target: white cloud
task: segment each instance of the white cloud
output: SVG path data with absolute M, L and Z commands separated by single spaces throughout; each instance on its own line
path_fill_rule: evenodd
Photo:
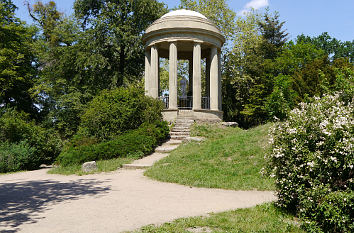
M 244 8 L 246 9 L 250 9 L 252 8 L 256 9 L 256 10 L 261 8 L 264 7 L 268 6 L 269 4 L 268 0 L 252 0 L 246 4 Z
M 252 9 L 258 10 L 259 9 L 265 7 L 267 7 L 269 4 L 268 0 L 251 0 L 251 1 L 247 3 L 241 11 L 239 11 L 240 16 L 241 15 L 245 15 Z

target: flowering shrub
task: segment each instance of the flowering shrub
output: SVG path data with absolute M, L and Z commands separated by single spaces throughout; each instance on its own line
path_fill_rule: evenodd
M 311 103 L 301 103 L 299 108 L 292 110 L 287 121 L 276 124 L 272 129 L 271 135 L 272 149 L 271 153 L 267 156 L 269 161 L 268 171 L 276 178 L 276 184 L 278 196 L 278 204 L 290 210 L 300 211 L 302 216 L 308 216 L 306 213 L 320 211 L 319 207 L 321 203 L 330 198 L 328 193 L 336 191 L 341 192 L 352 192 L 354 187 L 353 183 L 354 145 L 354 121 L 353 117 L 354 111 L 353 100 L 346 103 L 341 101 L 340 93 L 331 96 L 329 95 L 322 98 L 317 98 Z M 318 219 L 316 225 L 323 229 L 323 223 L 327 221 L 329 217 L 328 218 Z M 314 190 L 315 191 L 324 195 L 313 195 Z M 332 229 L 328 231 L 342 231 L 337 229 Z M 345 195 L 339 195 L 336 200 Z M 313 202 L 313 206 L 308 204 Z M 344 225 L 342 221 L 339 225 Z

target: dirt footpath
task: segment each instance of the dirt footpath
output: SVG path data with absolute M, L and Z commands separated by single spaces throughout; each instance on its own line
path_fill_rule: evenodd
M 36 171 L 16 173 L 7 175 L 0 175 L 0 232 L 34 232 L 38 233 L 83 232 L 115 233 L 128 230 L 133 230 L 149 224 L 159 224 L 183 217 L 203 215 L 212 212 L 217 212 L 254 206 L 261 203 L 275 200 L 274 192 L 246 191 L 235 191 L 216 189 L 198 188 L 155 181 L 143 176 L 143 170 L 119 170 L 115 172 L 81 176 L 67 176 L 46 174 L 47 168 Z

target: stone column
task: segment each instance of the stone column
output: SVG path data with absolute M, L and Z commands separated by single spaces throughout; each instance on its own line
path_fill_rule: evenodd
M 212 47 L 211 49 L 211 53 L 210 60 L 211 58 L 210 77 L 210 109 L 213 110 L 219 110 L 219 94 L 218 96 L 219 88 L 219 81 L 218 77 L 219 75 L 219 67 L 218 52 L 216 47 Z
M 150 96 L 150 73 L 151 59 L 151 55 L 149 50 L 145 50 L 145 94 L 149 96 Z
M 169 109 L 177 109 L 177 47 L 176 42 L 171 42 L 169 48 Z
M 149 92 L 151 97 L 156 98 L 158 98 L 158 70 L 159 62 L 158 50 L 156 46 L 154 44 L 151 48 L 151 60 L 150 79 L 150 83 L 149 87 L 150 91 Z
M 194 43 L 193 56 L 193 109 L 199 110 L 200 108 L 201 110 L 201 43 L 197 42 Z

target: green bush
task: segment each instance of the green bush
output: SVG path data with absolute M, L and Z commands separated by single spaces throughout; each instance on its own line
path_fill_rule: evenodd
M 137 129 L 125 133 L 115 137 L 114 139 L 96 144 L 90 144 L 77 146 L 73 145 L 59 155 L 56 162 L 62 166 L 66 166 L 76 164 L 80 164 L 88 161 L 99 160 L 105 160 L 120 157 L 126 157 L 130 154 L 140 153 L 145 154 L 151 153 L 157 145 L 167 138 L 169 131 L 167 122 L 157 122 L 154 124 L 150 124 L 144 123 Z
M 52 163 L 60 152 L 61 148 L 61 141 L 57 134 L 52 130 L 48 130 L 36 125 L 34 121 L 29 120 L 28 115 L 22 112 L 19 112 L 13 109 L 5 109 L 0 118 L 0 141 L 4 142 L 13 143 L 19 143 L 25 141 L 35 150 L 34 154 L 37 160 L 44 164 L 48 164 Z M 38 168 L 40 164 L 38 166 L 30 168 L 33 169 Z
M 325 199 L 319 198 L 312 199 L 317 196 L 312 191 L 324 192 L 321 187 L 325 187 L 329 190 L 340 193 L 352 192 L 354 187 L 353 183 L 354 145 L 354 107 L 352 101 L 346 103 L 342 101 L 339 93 L 332 96 L 324 96 L 322 99 L 316 98 L 312 104 L 301 103 L 299 109 L 295 109 L 290 112 L 288 120 L 284 122 L 276 124 L 271 134 L 273 143 L 272 146 L 272 152 L 268 157 L 270 170 L 276 179 L 276 184 L 278 195 L 278 205 L 294 211 L 302 210 L 302 216 L 308 216 L 317 211 L 327 211 L 323 207 L 321 203 L 325 203 Z M 335 222 L 330 226 L 338 226 L 344 224 L 341 222 Z M 314 207 L 310 207 L 307 203 L 306 199 L 314 203 Z M 314 221 L 325 221 L 320 218 L 315 218 Z M 319 227 L 325 226 L 322 222 L 318 222 Z M 328 231 L 338 232 L 335 227 Z M 329 200 L 334 196 L 323 196 Z M 318 212 L 318 216 L 325 214 L 325 213 Z M 342 213 L 348 213 L 345 208 Z M 349 216 L 343 216 L 345 219 Z M 331 221 L 336 221 L 335 218 Z
M 22 170 L 29 170 L 34 169 L 40 166 L 41 162 L 35 154 L 35 149 L 26 142 L 23 141 L 17 144 L 15 143 L 0 143 L 0 173 L 12 172 Z
M 307 232 L 354 232 L 354 193 L 352 190 L 346 191 L 333 191 L 329 188 L 324 186 L 320 186 L 306 192 L 306 197 L 301 199 L 300 204 L 301 208 L 300 211 L 300 215 L 304 222 L 303 226 Z
M 268 113 L 269 118 L 274 118 L 274 117 L 278 118 L 282 120 L 286 119 L 287 116 L 290 111 L 294 106 L 295 93 L 294 92 L 291 88 L 292 83 L 292 78 L 288 76 L 282 75 L 278 75 L 278 76 L 274 78 L 274 87 L 272 92 L 267 98 L 266 105 L 266 109 Z
M 142 88 L 136 87 L 131 87 L 127 88 L 120 88 L 113 90 L 105 90 L 99 95 L 94 98 L 88 105 L 81 118 L 81 123 L 79 129 L 79 134 L 87 136 L 93 136 L 100 141 L 109 140 L 129 130 L 136 129 L 144 122 L 151 123 L 162 119 L 162 113 L 163 107 L 161 101 L 145 96 Z

